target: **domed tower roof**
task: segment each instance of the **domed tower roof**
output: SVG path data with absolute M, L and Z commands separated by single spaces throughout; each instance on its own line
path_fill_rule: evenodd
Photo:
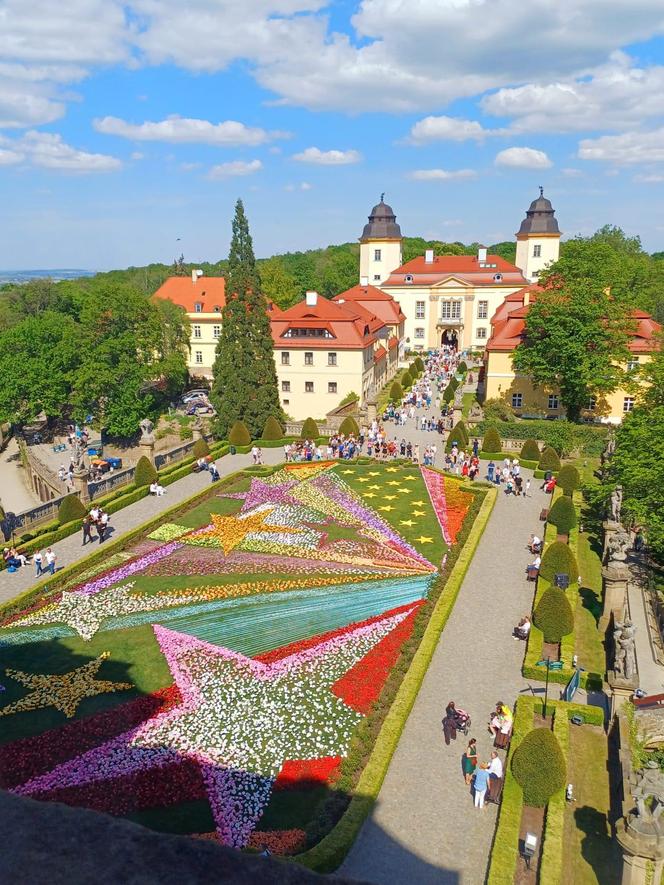
M 360 240 L 375 239 L 402 239 L 400 227 L 396 222 L 396 216 L 391 207 L 384 202 L 384 194 L 381 194 L 381 198 L 380 203 L 374 206 L 369 217 L 368 224 L 365 225 Z
M 543 188 L 540 186 L 540 196 L 531 203 L 529 208 L 526 213 L 526 217 L 522 222 L 516 237 L 522 237 L 541 234 L 560 235 L 558 223 L 555 217 L 555 211 L 552 207 L 551 202 L 543 196 Z

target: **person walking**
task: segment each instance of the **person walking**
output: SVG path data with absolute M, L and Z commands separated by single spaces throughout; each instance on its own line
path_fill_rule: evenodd
M 35 576 L 37 577 L 41 576 L 44 570 L 43 567 L 43 556 L 42 552 L 38 550 L 34 555 L 33 560 L 35 567 Z
M 450 701 L 446 707 L 445 716 L 442 721 L 445 743 L 449 746 L 451 740 L 456 740 L 457 732 L 457 715 L 454 701 Z
M 480 763 L 480 764 L 475 773 L 474 790 L 474 803 L 475 807 L 482 808 L 484 807 L 484 801 L 489 781 L 489 773 L 487 763 Z
M 56 561 L 57 557 L 50 547 L 46 551 L 45 557 L 46 565 L 46 569 L 51 575 L 55 575 Z
M 503 771 L 504 771 L 502 761 L 494 749 L 491 753 L 491 759 L 488 770 L 489 776 L 488 788 L 489 792 L 488 800 L 497 804 L 499 799 L 502 787 Z
M 83 523 L 82 527 L 83 531 L 83 539 L 82 546 L 85 546 L 89 541 L 90 543 L 94 540 L 92 533 L 92 527 L 94 523 L 92 516 L 88 513 L 83 519 Z
M 462 767 L 465 780 L 467 785 L 471 784 L 472 777 L 476 769 L 478 758 L 477 756 L 476 741 L 475 737 L 469 740 L 468 746 L 462 758 Z
M 531 484 L 531 479 L 527 477 L 525 484 L 523 495 L 524 498 L 529 496 Z
M 97 523 L 97 531 L 100 544 L 104 541 L 106 532 L 108 527 L 109 519 L 109 515 L 105 511 L 101 511 L 99 519 Z

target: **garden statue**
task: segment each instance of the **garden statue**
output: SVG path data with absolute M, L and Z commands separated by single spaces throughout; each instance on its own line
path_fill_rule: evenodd
M 635 646 L 635 628 L 630 620 L 627 619 L 622 623 L 616 621 L 614 633 L 614 669 L 617 674 L 628 680 L 633 679 L 637 674 Z
M 475 400 L 471 405 L 470 412 L 469 416 L 471 421 L 480 421 L 483 416 L 483 411 L 481 405 Z
M 626 561 L 627 557 L 627 552 L 630 545 L 630 537 L 626 531 L 621 529 L 610 535 L 607 548 L 607 564 L 610 565 L 617 562 L 621 563 Z
M 621 512 L 623 497 L 623 493 L 622 486 L 618 485 L 611 494 L 610 514 L 611 518 L 614 522 L 619 523 L 621 518 Z
M 139 426 L 142 432 L 141 442 L 154 442 L 154 437 L 153 430 L 154 426 L 152 421 L 149 418 L 145 418 L 140 421 Z
M 85 445 L 81 437 L 77 436 L 74 441 L 72 459 L 75 471 L 81 471 L 85 469 L 84 460 Z

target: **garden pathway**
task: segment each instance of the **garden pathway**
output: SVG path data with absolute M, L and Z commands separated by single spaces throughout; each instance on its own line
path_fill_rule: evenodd
M 480 759 L 487 760 L 492 746 L 486 727 L 488 715 L 499 699 L 512 706 L 520 692 L 528 691 L 520 672 L 525 646 L 511 637 L 512 626 L 531 608 L 533 585 L 525 582 L 524 569 L 532 557 L 525 547 L 530 533 L 539 527 L 538 516 L 545 499 L 538 482 L 532 482 L 531 497 L 524 500 L 500 494 L 469 569 L 393 758 L 376 803 L 340 873 L 382 885 L 479 885 L 484 882 L 496 819 L 496 807 L 491 805 L 482 810 L 475 809 L 461 773 L 461 756 L 465 749 L 463 734 L 447 748 L 442 738 L 441 719 L 450 698 L 472 715 L 471 735 L 477 738 Z
M 116 541 L 128 532 L 155 516 L 192 496 L 198 491 L 202 491 L 210 482 L 209 474 L 197 474 L 193 473 L 167 486 L 165 495 L 161 497 L 148 496 L 135 503 L 124 508 L 111 516 L 111 531 L 108 536 L 108 540 Z M 3 570 L 0 574 L 0 603 L 8 601 L 37 583 L 33 566 L 30 565 L 13 573 Z M 68 566 L 95 551 L 98 543 L 82 547 L 82 535 L 80 531 L 52 545 L 52 549 L 56 552 L 58 568 Z M 221 478 L 252 464 L 251 454 L 225 455 L 216 462 Z M 283 461 L 283 447 L 263 449 L 263 459 L 265 464 L 275 464 Z

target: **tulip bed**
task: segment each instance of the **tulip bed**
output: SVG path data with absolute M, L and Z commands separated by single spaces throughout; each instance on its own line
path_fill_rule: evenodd
M 428 618 L 446 558 L 476 511 L 476 496 L 451 477 L 409 465 L 316 463 L 284 466 L 262 476 L 241 474 L 213 488 L 205 500 L 134 542 L 102 568 L 91 569 L 22 610 L 0 621 L 0 786 L 25 796 L 121 814 L 158 829 L 213 838 L 236 847 L 294 854 L 315 843 L 338 819 L 366 758 L 368 723 L 380 722 Z

